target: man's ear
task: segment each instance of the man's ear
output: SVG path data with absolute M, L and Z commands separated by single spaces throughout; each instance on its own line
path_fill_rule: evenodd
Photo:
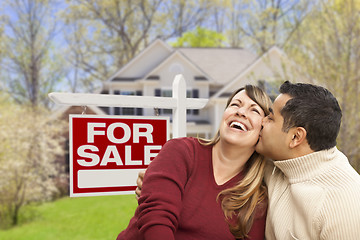
M 300 127 L 296 127 L 290 130 L 291 132 L 292 138 L 289 145 L 291 147 L 289 148 L 294 148 L 302 144 L 302 143 L 306 141 L 306 137 L 307 133 L 305 129 L 306 128 Z

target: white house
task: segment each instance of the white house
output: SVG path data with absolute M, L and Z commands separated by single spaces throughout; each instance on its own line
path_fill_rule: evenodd
M 187 110 L 187 132 L 189 136 L 211 137 L 217 130 L 228 98 L 233 91 L 247 84 L 261 85 L 270 95 L 276 95 L 279 84 L 287 79 L 291 64 L 284 53 L 278 47 L 273 47 L 263 55 L 258 56 L 248 50 L 240 48 L 173 48 L 161 40 L 157 39 L 127 64 L 120 69 L 111 77 L 104 82 L 101 90 L 101 94 L 113 94 L 147 96 L 159 96 L 172 97 L 172 86 L 175 75 L 182 74 L 186 80 L 187 90 L 187 97 L 210 99 L 204 109 L 196 110 Z M 172 109 L 127 108 L 113 107 L 102 107 L 90 106 L 86 113 L 97 114 L 126 115 L 136 115 L 153 116 L 158 114 L 164 116 L 171 116 Z M 65 107 L 56 112 L 54 116 L 67 115 L 71 113 L 79 113 L 79 109 L 70 109 Z M 170 123 L 170 133 L 172 127 Z
M 234 90 L 247 84 L 262 85 L 270 95 L 278 83 L 286 79 L 286 56 L 279 48 L 274 47 L 260 57 L 247 50 L 240 48 L 173 48 L 158 38 L 151 44 L 111 77 L 104 82 L 101 94 L 113 94 L 147 96 L 162 96 L 171 97 L 172 91 L 172 85 L 175 75 L 182 74 L 186 81 L 188 97 L 197 98 L 206 98 L 210 100 L 204 109 L 196 110 L 187 110 L 187 131 L 188 135 L 207 137 L 211 137 L 218 127 L 228 97 Z M 157 114 L 171 116 L 171 109 L 143 109 L 111 107 L 105 108 L 100 108 L 104 113 L 114 115 L 139 115 L 152 116 Z

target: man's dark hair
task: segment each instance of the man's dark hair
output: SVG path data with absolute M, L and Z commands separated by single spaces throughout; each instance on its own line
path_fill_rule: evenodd
M 280 87 L 280 93 L 289 95 L 291 97 L 280 112 L 284 119 L 283 127 L 283 131 L 287 132 L 291 127 L 302 127 L 306 129 L 307 133 L 306 138 L 312 150 L 317 151 L 329 149 L 336 146 L 336 139 L 338 135 L 340 127 L 342 114 L 340 107 L 336 99 L 331 92 L 324 88 L 323 87 L 310 84 L 300 83 L 293 84 L 286 80 Z

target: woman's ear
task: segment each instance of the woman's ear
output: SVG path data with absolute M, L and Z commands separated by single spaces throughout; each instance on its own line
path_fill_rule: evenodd
M 304 142 L 306 141 L 306 137 L 307 133 L 305 129 L 306 128 L 300 127 L 296 127 L 292 129 L 291 130 L 292 138 L 290 142 L 290 148 L 294 148 L 300 145 Z

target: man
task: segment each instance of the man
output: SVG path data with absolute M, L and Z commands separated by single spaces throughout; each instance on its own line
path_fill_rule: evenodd
M 260 153 L 272 159 L 273 167 L 269 167 L 265 177 L 268 188 L 269 202 L 266 226 L 266 239 L 360 239 L 360 176 L 350 165 L 347 158 L 336 147 L 336 139 L 339 131 L 341 120 L 341 110 L 335 97 L 327 90 L 319 86 L 307 84 L 285 82 L 280 88 L 280 94 L 275 100 L 270 115 L 263 120 L 263 127 L 256 150 Z
M 287 81 L 280 86 L 280 94 L 275 100 L 270 115 L 263 120 L 263 125 L 256 151 L 272 159 L 264 176 L 268 187 L 269 202 L 266 226 L 266 239 L 270 240 L 277 239 L 281 240 L 290 239 L 360 239 L 360 176 L 350 165 L 347 158 L 336 147 L 336 140 L 341 124 L 341 110 L 335 97 L 327 90 L 319 86 L 308 84 L 292 84 Z M 138 180 L 138 186 L 141 186 L 141 176 Z

